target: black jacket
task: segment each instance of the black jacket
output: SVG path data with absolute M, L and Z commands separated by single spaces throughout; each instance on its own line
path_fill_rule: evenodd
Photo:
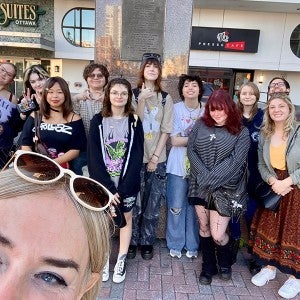
M 90 125 L 88 141 L 88 157 L 87 155 L 89 173 L 91 178 L 99 182 L 112 192 L 112 194 L 118 193 L 122 199 L 134 196 L 136 196 L 140 189 L 140 181 L 141 183 L 140 172 L 143 164 L 144 144 L 144 134 L 141 120 L 135 115 L 130 115 L 128 120 L 129 132 L 128 140 L 129 144 L 126 151 L 124 162 L 120 176 L 118 187 L 116 187 L 109 174 L 107 171 L 105 163 L 103 158 L 104 154 L 102 149 L 105 149 L 103 138 L 103 127 L 102 122 L 103 118 L 100 114 L 96 114 L 91 121 Z

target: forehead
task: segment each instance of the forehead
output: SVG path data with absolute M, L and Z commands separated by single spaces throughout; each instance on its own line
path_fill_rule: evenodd
M 111 89 L 115 90 L 119 90 L 123 91 L 123 90 L 127 91 L 128 90 L 127 86 L 126 86 L 123 84 L 115 84 L 111 86 Z
M 49 87 L 49 91 L 51 89 L 60 89 L 61 91 L 61 87 L 59 83 L 57 82 L 55 82 L 52 87 Z
M 285 104 L 287 107 L 288 105 L 286 101 L 286 100 L 279 98 L 275 98 L 271 100 L 269 104 L 269 106 L 274 105 L 280 105 Z
M 242 92 L 253 92 L 253 88 L 251 86 L 247 85 L 243 87 L 241 91 Z
M 191 80 L 187 79 L 184 81 L 184 85 L 187 84 L 192 83 L 193 84 L 197 84 L 199 86 L 198 82 L 195 80 Z
M 100 67 L 99 69 L 98 67 L 90 71 L 92 73 L 102 73 L 100 69 Z
M 271 83 L 272 85 L 272 83 L 276 83 L 280 82 L 284 83 L 284 80 L 279 78 L 278 79 L 274 79 Z

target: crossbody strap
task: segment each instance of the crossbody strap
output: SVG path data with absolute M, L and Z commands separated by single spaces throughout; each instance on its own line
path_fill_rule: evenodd
M 299 129 L 300 125 L 298 125 L 291 139 L 290 140 L 286 150 L 286 153 L 288 153 L 290 149 L 292 142 L 296 136 L 297 133 Z

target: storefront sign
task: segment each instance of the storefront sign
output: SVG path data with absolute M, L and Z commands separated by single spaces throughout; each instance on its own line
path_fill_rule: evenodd
M 38 22 L 39 16 L 44 14 L 47 12 L 46 11 L 38 8 L 38 5 L 27 4 L 5 3 L 1 2 L 0 5 L 0 26 L 1 26 L 5 27 L 9 25 L 12 20 L 16 25 L 30 27 L 34 27 L 38 26 Z
M 201 50 L 224 51 L 245 52 L 252 53 L 257 53 L 260 31 L 260 30 L 241 29 L 225 28 L 203 27 L 192 27 L 191 50 Z

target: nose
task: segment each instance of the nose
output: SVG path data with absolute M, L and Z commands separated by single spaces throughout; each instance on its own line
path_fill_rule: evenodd
M 28 293 L 26 290 L 26 285 L 23 279 L 18 276 L 18 274 L 12 274 L 12 276 L 6 275 L 8 276 L 1 276 L 0 285 L 0 299 L 15 300 L 29 299 L 28 297 Z

